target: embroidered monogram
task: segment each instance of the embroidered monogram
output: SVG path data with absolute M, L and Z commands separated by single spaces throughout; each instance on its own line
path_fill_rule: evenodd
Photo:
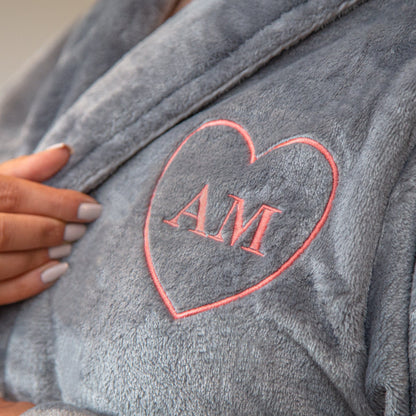
M 224 242 L 222 234 L 224 228 L 233 212 L 236 210 L 235 220 L 230 245 L 233 246 L 236 242 L 248 229 L 259 216 L 260 218 L 259 222 L 249 247 L 240 247 L 244 250 L 263 257 L 265 255 L 259 251 L 260 245 L 268 224 L 271 218 L 274 213 L 281 213 L 282 211 L 276 208 L 263 204 L 250 220 L 243 226 L 244 200 L 233 195 L 227 195 L 235 201 L 233 203 L 217 233 L 214 235 L 207 234 L 204 229 L 207 203 L 208 201 L 208 185 L 205 185 L 201 191 L 171 220 L 164 220 L 165 223 L 178 228 L 178 219 L 183 215 L 196 219 L 196 228 L 188 230 L 203 237 L 207 237 L 219 242 Z M 199 201 L 198 213 L 196 215 L 187 211 L 195 202 Z
M 184 139 L 167 162 L 155 187 L 149 206 L 144 230 L 145 254 L 151 276 L 164 303 L 174 318 L 183 318 L 224 305 L 246 296 L 271 283 L 294 263 L 318 235 L 330 213 L 338 182 L 337 166 L 330 152 L 317 141 L 306 137 L 298 137 L 276 144 L 260 155 L 256 155 L 254 143 L 247 131 L 237 123 L 229 120 L 216 120 L 205 123 Z

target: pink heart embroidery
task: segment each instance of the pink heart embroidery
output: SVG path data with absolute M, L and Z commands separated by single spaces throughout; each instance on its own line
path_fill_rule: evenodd
M 338 182 L 338 171 L 337 166 L 331 154 L 325 147 L 315 140 L 305 137 L 296 137 L 276 145 L 259 156 L 255 155 L 255 150 L 253 142 L 247 131 L 241 126 L 233 121 L 221 119 L 207 122 L 202 125 L 187 136 L 177 148 L 166 164 L 157 182 L 151 198 L 144 228 L 145 255 L 149 270 L 154 283 L 162 299 L 172 316 L 176 319 L 187 317 L 224 305 L 242 298 L 265 286 L 281 274 L 291 266 L 307 248 L 316 237 L 324 225 L 328 217 L 331 210 Z M 152 205 L 158 192 L 158 187 L 171 165 L 177 156 L 189 139 L 202 130 L 213 126 L 226 126 L 236 130 L 244 141 L 249 151 L 249 164 L 251 165 L 261 158 L 280 148 L 297 144 L 303 144 L 312 147 L 321 153 L 328 163 L 332 173 L 332 184 L 328 199 L 322 214 L 310 233 L 300 246 L 277 269 L 270 273 L 255 284 L 230 296 L 226 296 L 219 300 L 178 312 L 177 312 L 162 285 L 152 258 L 150 239 L 150 224 L 152 213 Z M 245 250 L 250 251 L 247 247 L 241 247 Z M 188 214 L 185 215 L 196 217 L 196 215 Z M 206 236 L 214 239 L 212 236 Z M 276 209 L 275 212 L 280 211 Z

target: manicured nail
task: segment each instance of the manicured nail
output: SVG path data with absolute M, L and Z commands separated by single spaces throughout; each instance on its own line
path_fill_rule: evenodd
M 65 244 L 58 246 L 49 248 L 49 258 L 52 259 L 59 259 L 67 256 L 70 254 L 72 247 L 70 244 Z
M 81 220 L 90 221 L 96 220 L 101 214 L 102 212 L 102 207 L 100 204 L 92 203 L 83 203 L 79 205 L 77 217 Z
M 68 145 L 64 143 L 60 143 L 52 145 L 45 149 L 45 151 L 56 150 L 54 149 L 66 148 L 72 155 L 73 151 L 72 148 Z
M 65 226 L 64 237 L 64 241 L 71 242 L 75 241 L 79 239 L 85 234 L 86 230 L 86 226 L 82 224 L 69 224 Z
M 45 270 L 41 273 L 41 279 L 44 284 L 48 284 L 53 282 L 60 278 L 68 269 L 69 267 L 68 263 L 59 263 Z

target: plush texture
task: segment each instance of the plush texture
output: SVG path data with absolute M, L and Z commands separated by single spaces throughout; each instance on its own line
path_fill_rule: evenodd
M 65 140 L 75 151 L 68 166 L 49 183 L 91 192 L 104 206 L 103 215 L 76 245 L 69 259 L 71 269 L 54 287 L 33 299 L 0 309 L 0 376 L 4 397 L 37 403 L 26 415 L 210 415 L 408 415 L 415 411 L 415 299 L 413 277 L 416 229 L 415 149 L 416 98 L 416 8 L 406 0 L 342 1 L 328 0 L 286 1 L 196 0 L 161 25 L 173 2 L 102 2 L 40 61 L 47 75 L 37 76 L 37 92 L 26 76 L 3 99 L 0 125 L 3 159 Z M 240 225 L 233 202 L 237 197 L 245 201 Z M 263 205 L 275 210 L 267 223 L 264 210 L 245 228 Z M 253 246 L 258 231 L 261 255 L 241 249 Z M 318 145 L 290 141 L 305 137 Z M 221 241 L 212 240 L 224 224 Z M 6 133 L 17 134 L 11 145 Z M 168 224 L 179 214 L 176 226 Z M 236 230 L 241 232 L 232 245 Z

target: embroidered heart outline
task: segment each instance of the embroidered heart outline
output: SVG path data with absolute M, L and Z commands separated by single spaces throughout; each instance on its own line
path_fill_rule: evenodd
M 291 266 L 302 254 L 317 236 L 324 225 L 330 213 L 338 184 L 339 178 L 338 168 L 334 159 L 331 154 L 325 147 L 315 140 L 307 137 L 298 137 L 289 139 L 274 146 L 258 156 L 255 153 L 255 148 L 250 135 L 242 126 L 237 123 L 230 120 L 222 119 L 209 121 L 204 123 L 185 138 L 170 157 L 157 181 L 150 200 L 149 207 L 145 222 L 144 233 L 144 244 L 145 256 L 150 273 L 155 286 L 165 305 L 174 319 L 179 319 L 187 317 L 222 306 L 242 298 L 252 293 L 265 286 L 276 278 Z M 298 143 L 304 144 L 312 147 L 319 151 L 325 158 L 331 168 L 332 176 L 332 187 L 322 215 L 308 236 L 301 245 L 278 269 L 261 280 L 261 281 L 238 293 L 208 304 L 192 308 L 182 312 L 177 312 L 162 285 L 158 277 L 152 261 L 150 250 L 149 232 L 152 204 L 159 184 L 171 164 L 177 155 L 190 138 L 198 132 L 206 128 L 216 126 L 223 126 L 230 127 L 237 131 L 242 137 L 246 143 L 250 155 L 249 162 L 250 166 L 262 157 L 280 148 Z

